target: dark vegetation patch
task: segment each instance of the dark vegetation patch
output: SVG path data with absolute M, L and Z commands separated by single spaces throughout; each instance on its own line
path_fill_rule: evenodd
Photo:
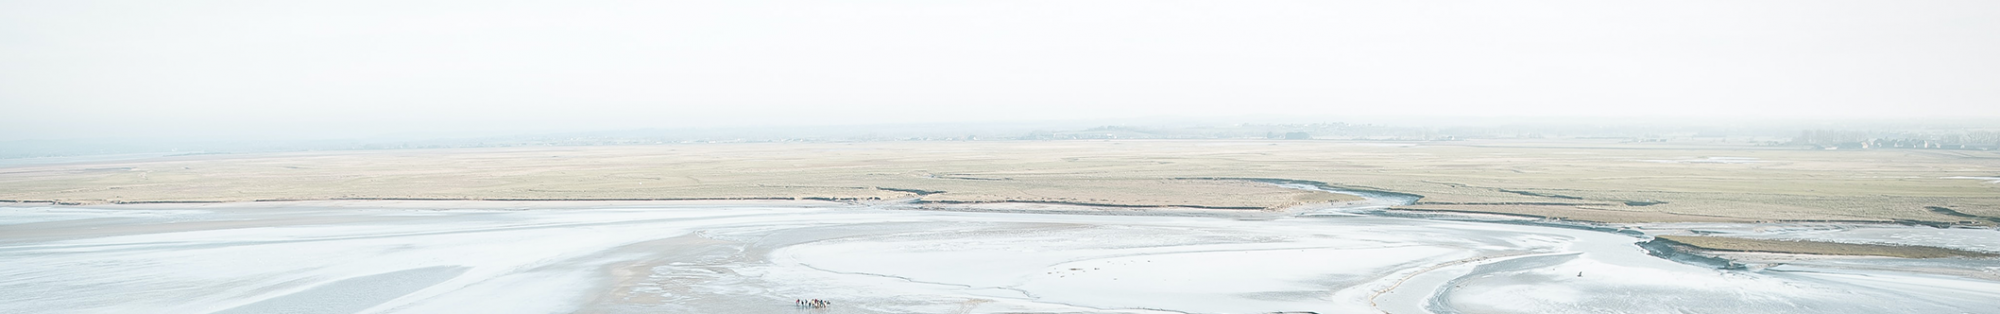
M 1497 189 L 1497 191 L 1528 196 L 1545 197 L 1578 200 L 1583 200 L 1584 198 L 1580 197 L 1556 194 L 1538 193 L 1538 192 L 1514 190 L 1502 189 Z
M 927 195 L 945 193 L 946 191 L 931 190 L 911 189 L 892 188 L 878 187 L 874 188 L 878 190 L 900 192 L 910 193 L 920 195 L 918 196 Z
M 1812 241 L 1751 239 L 1709 236 L 1663 236 L 1657 236 L 1655 241 L 1684 245 L 1706 250 L 1732 252 L 1756 252 L 1825 255 L 1878 256 L 1909 258 L 1928 258 L 1971 257 L 1975 258 L 2000 257 L 2000 254 L 1927 246 L 1844 243 Z
M 1956 217 L 1969 218 L 1977 220 L 1983 220 L 1994 223 L 2000 223 L 2000 217 L 1992 217 L 1975 215 L 1963 213 L 1949 208 L 1937 206 L 1926 206 L 1925 208 L 1935 213 Z

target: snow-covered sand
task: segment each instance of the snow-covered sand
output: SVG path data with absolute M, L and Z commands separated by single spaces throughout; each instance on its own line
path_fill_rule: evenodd
M 922 211 L 830 203 L 769 202 L 661 203 L 341 202 L 73 207 L 0 207 L 0 274 L 0 313 L 1017 313 L 1259 313 L 1285 311 L 1346 313 L 2000 313 L 2000 282 L 1963 277 L 1824 267 L 1724 272 L 1647 256 L 1631 236 L 1583 230 L 1505 224 L 1341 215 L 1245 219 L 1226 217 L 1132 216 Z M 832 300 L 826 309 L 798 309 L 794 299 Z

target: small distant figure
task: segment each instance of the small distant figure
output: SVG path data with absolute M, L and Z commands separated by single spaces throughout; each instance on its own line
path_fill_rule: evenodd
M 1580 271 L 1577 275 L 1577 277 L 1582 277 L 1583 275 L 1582 271 L 1581 273 Z
M 795 305 L 796 305 L 802 308 L 806 308 L 808 307 L 817 309 L 822 308 L 826 308 L 832 304 L 830 301 L 828 301 L 817 299 L 804 299 L 806 300 L 795 299 Z

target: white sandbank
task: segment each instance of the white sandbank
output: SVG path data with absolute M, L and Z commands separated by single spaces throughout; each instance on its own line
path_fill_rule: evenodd
M 0 313 L 570 313 L 1020 313 L 1258 313 L 1288 311 L 1338 313 L 2000 313 L 2000 282 L 1962 277 L 1839 268 L 1776 268 L 1759 271 L 1722 271 L 1647 256 L 1629 236 L 1585 230 L 1504 224 L 1358 216 L 1267 218 L 1093 215 L 920 211 L 889 206 L 809 202 L 289 202 L 281 203 L 0 207 L 0 270 Z M 832 299 L 829 309 L 796 309 L 794 299 Z

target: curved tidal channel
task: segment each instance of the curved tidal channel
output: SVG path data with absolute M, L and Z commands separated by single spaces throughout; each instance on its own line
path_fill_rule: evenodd
M 1880 271 L 1726 271 L 1678 263 L 1646 255 L 1631 236 L 1568 228 L 1353 215 L 1327 209 L 1281 218 L 1037 214 L 908 210 L 897 204 L 863 205 L 801 202 L 665 203 L 303 202 L 283 203 L 77 207 L 0 207 L 0 270 L 0 313 L 1117 313 L 1998 313 L 2000 281 Z M 800 306 L 797 301 L 826 300 L 824 307 Z M 1379 197 L 1364 208 L 1397 202 Z

